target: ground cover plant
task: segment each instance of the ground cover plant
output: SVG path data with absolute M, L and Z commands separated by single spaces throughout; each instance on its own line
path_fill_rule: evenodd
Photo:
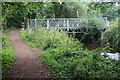
M 6 34 L 2 34 L 4 35 L 0 36 L 2 40 L 2 51 L 1 56 L 2 54 L 1 58 L 2 56 L 2 76 L 5 77 L 6 77 L 6 76 L 11 65 L 13 60 L 13 48 L 9 41 L 9 36 Z
M 45 51 L 47 52 L 44 52 L 40 55 L 43 59 L 46 65 L 50 67 L 51 71 L 55 77 L 60 78 L 66 78 L 70 79 L 71 78 L 88 79 L 107 79 L 120 78 L 119 71 L 120 70 L 119 65 L 119 61 L 109 59 L 105 59 L 104 56 L 101 56 L 99 51 L 95 51 L 81 50 L 77 51 L 73 49 L 62 49 L 58 48 L 60 49 L 54 49 L 50 50 L 52 49 Z
M 96 79 L 98 78 L 105 79 L 120 78 L 119 71 L 120 69 L 118 63 L 119 65 L 119 61 L 114 60 L 110 59 L 106 59 L 104 58 L 108 56 L 106 55 L 102 56 L 101 54 L 100 56 L 101 50 L 97 49 L 93 51 L 90 51 L 86 49 L 82 48 L 82 46 L 80 42 L 76 40 L 71 37 L 68 37 L 66 33 L 57 31 L 55 30 L 45 29 L 37 28 L 37 29 L 33 29 L 32 31 L 20 31 L 20 34 L 21 36 L 26 42 L 31 43 L 30 45 L 41 48 L 46 49 L 48 50 L 46 51 L 41 54 L 39 54 L 40 57 L 48 67 L 51 71 L 54 77 L 57 78 L 63 78 L 70 79 L 74 78 L 89 79 Z M 37 34 L 36 31 L 36 30 L 37 30 Z

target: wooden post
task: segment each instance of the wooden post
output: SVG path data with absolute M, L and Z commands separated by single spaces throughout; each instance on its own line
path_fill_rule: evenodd
M 24 30 L 25 26 L 23 22 L 22 25 L 22 30 Z
M 26 21 L 26 17 L 24 17 L 24 28 L 27 29 Z

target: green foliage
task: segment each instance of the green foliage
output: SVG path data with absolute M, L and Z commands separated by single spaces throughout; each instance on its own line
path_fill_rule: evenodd
M 52 48 L 63 47 L 63 48 L 66 47 L 68 48 L 75 47 L 81 48 L 82 44 L 78 41 L 75 41 L 75 39 L 71 37 L 69 38 L 67 34 L 68 33 L 66 33 L 62 31 L 60 32 L 57 30 L 52 29 L 51 31 L 51 29 L 41 28 L 35 28 L 37 29 L 33 28 L 33 30 L 29 32 L 22 31 L 20 32 L 21 36 L 24 40 L 32 41 L 32 42 L 37 44 L 34 46 L 44 49 Z M 26 33 L 28 34 L 23 34 Z M 32 45 L 34 45 L 33 43 Z
M 2 5 L 2 14 L 4 15 L 2 15 L 4 19 L 3 23 L 3 27 L 4 29 L 14 27 L 18 28 L 21 27 L 22 22 L 24 22 L 24 19 L 23 19 L 26 15 L 26 8 L 25 3 L 19 2 L 21 3 L 15 2 L 11 3 L 13 2 L 8 3 L 10 2 L 3 2 Z
M 78 18 L 95 17 L 107 17 L 109 21 L 110 20 L 114 20 L 118 15 L 118 9 L 114 2 L 101 2 L 103 3 L 97 2 L 86 3 L 82 2 L 62 2 L 62 4 L 61 4 L 58 2 L 44 2 L 46 3 L 42 2 L 3 2 L 2 5 L 2 17 L 3 23 L 2 23 L 4 27 L 2 28 L 9 28 L 14 27 L 18 28 L 22 27 L 22 22 L 26 22 L 24 21 L 24 17 L 33 19 L 36 18 L 41 18 L 39 19 L 46 18 Z
M 106 60 L 104 55 L 103 57 L 100 53 L 102 52 L 98 49 L 97 49 L 93 51 L 89 51 L 82 48 L 80 43 L 75 40 L 72 38 L 71 37 L 69 38 L 65 32 L 60 32 L 56 30 L 52 30 L 44 28 L 38 28 L 28 32 L 21 31 L 20 34 L 24 36 L 21 37 L 26 40 L 28 43 L 28 41 L 42 48 L 47 49 L 47 51 L 46 51 L 41 54 L 39 54 L 40 57 L 48 67 L 52 73 L 55 78 L 60 78 L 73 79 L 71 78 L 88 79 L 107 79 L 120 78 L 119 76 L 120 76 L 118 71 L 120 70 L 119 65 L 119 61 L 115 60 L 107 59 Z M 23 34 L 27 33 L 26 34 L 26 35 Z
M 99 43 L 101 39 L 101 33 L 105 28 L 106 27 L 105 24 L 104 20 L 94 19 L 89 19 L 88 21 L 84 21 L 82 22 L 80 28 L 82 29 L 80 30 L 84 32 L 76 36 L 82 41 L 82 42 L 86 44 L 89 43 L 93 43 L 94 42 Z
M 10 67 L 13 60 L 13 48 L 10 43 L 9 41 L 9 37 L 8 36 L 4 34 L 5 35 L 1 36 L 2 40 L 2 55 L 1 53 L 2 57 L 1 55 L 2 59 L 2 74 L 4 78 L 7 74 L 8 72 L 8 70 Z
M 119 46 L 120 48 L 119 44 L 120 46 L 120 27 L 119 26 L 115 26 L 114 28 L 114 26 L 110 28 L 103 33 L 102 44 L 102 45 L 106 45 L 104 44 L 110 43 L 110 47 L 114 49 L 112 50 L 115 52 L 120 52 Z
M 47 3 L 41 2 L 18 2 L 20 3 L 16 2 L 3 2 L 2 5 L 2 15 L 3 13 L 2 17 L 4 29 L 13 27 L 17 28 L 21 28 L 23 22 L 26 23 L 26 20 L 24 20 L 24 16 L 26 19 L 29 18 L 33 19 L 37 18 L 41 19 L 46 18 L 81 18 L 86 17 L 86 11 L 85 6 L 86 4 L 81 2 L 77 3 L 79 2 L 64 2 L 61 4 L 58 2 L 45 2 Z
M 48 8 L 52 6 L 52 3 L 47 3 L 39 2 L 35 3 L 37 2 L 33 3 L 35 2 L 3 2 L 2 5 L 2 12 L 3 16 L 2 14 L 3 21 L 3 25 L 5 27 L 3 27 L 4 29 L 13 27 L 17 28 L 21 28 L 22 27 L 22 23 L 27 21 L 24 20 L 24 16 L 26 18 L 45 18 L 48 14 L 47 15 L 46 10 L 48 10 Z
M 20 36 L 23 40 L 27 40 L 26 36 L 28 32 L 26 31 L 20 31 Z
M 109 21 L 114 20 L 115 20 L 116 17 L 118 17 L 118 6 L 116 6 L 116 2 L 92 2 L 88 4 L 88 10 L 87 11 L 90 15 L 89 16 L 103 17 L 107 17 L 107 18 Z M 94 15 L 93 16 L 93 14 L 94 14 Z
M 44 61 L 47 66 L 49 66 L 50 69 L 53 74 L 54 77 L 59 78 L 65 78 L 70 79 L 74 78 L 85 79 L 97 79 L 97 78 L 101 79 L 105 79 L 120 78 L 119 76 L 120 76 L 118 71 L 120 70 L 119 65 L 118 67 L 119 61 L 112 60 L 108 59 L 105 59 L 104 56 L 101 56 L 99 51 L 97 50 L 92 51 L 84 50 L 77 50 L 74 48 L 69 48 L 71 49 L 66 48 L 62 49 L 64 48 L 57 48 L 55 49 L 50 49 L 46 51 L 41 54 L 40 55 L 40 56 Z
M 117 19 L 115 18 L 119 16 L 118 11 L 119 13 L 118 8 L 119 10 L 118 5 L 117 7 L 115 3 L 111 8 L 105 9 L 107 10 L 103 13 L 103 17 L 108 17 L 106 18 L 110 21 Z
M 39 19 L 45 18 L 49 16 L 51 16 L 50 10 L 53 5 L 52 3 L 48 2 L 45 3 L 41 2 L 33 2 L 35 3 L 31 2 L 30 2 L 26 3 L 27 10 L 26 8 L 27 11 L 28 17 L 29 18 L 33 19 L 36 18 L 41 18 Z
M 114 49 L 111 48 L 111 44 L 110 43 L 106 43 L 103 48 L 103 50 L 102 48 L 103 52 L 107 53 L 105 52 L 110 52 Z
M 32 51 L 36 52 L 40 52 L 40 50 L 36 49 L 32 49 Z
M 55 18 L 79 18 L 86 17 L 86 10 L 85 6 L 86 4 L 82 2 L 63 2 L 61 5 L 59 2 L 55 2 L 53 3 L 54 5 L 52 8 L 53 11 L 55 15 Z

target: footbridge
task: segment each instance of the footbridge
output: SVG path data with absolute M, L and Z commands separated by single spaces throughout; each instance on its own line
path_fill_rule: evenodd
M 94 23 L 95 20 L 100 25 L 100 23 L 103 23 L 101 25 L 104 24 L 102 27 L 100 27 L 102 31 L 103 30 L 109 25 L 107 19 L 108 18 L 47 18 L 45 19 L 28 19 L 27 21 L 27 25 L 30 27 L 47 27 L 49 29 L 55 28 L 56 29 L 67 31 L 69 33 L 77 33 L 86 32 L 90 30 L 88 29 L 92 26 L 89 25 L 88 25 L 90 22 L 91 21 L 94 21 L 93 22 Z M 95 25 L 94 24 L 92 24 L 92 22 L 91 23 L 91 25 L 93 25 L 96 27 L 99 27 Z

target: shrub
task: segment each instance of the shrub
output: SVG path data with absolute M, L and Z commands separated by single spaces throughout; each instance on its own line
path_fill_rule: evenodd
M 99 43 L 101 38 L 101 33 L 105 28 L 106 27 L 105 24 L 104 20 L 94 19 L 88 19 L 88 21 L 86 21 L 86 20 L 82 22 L 80 27 L 82 32 L 81 34 L 77 35 L 77 36 L 82 42 L 86 44 L 89 43 L 93 43 L 94 42 Z
M 120 26 L 118 25 L 118 21 L 116 21 L 112 24 L 114 25 L 109 26 L 111 27 L 103 33 L 102 44 L 104 47 L 108 42 L 110 45 L 112 49 L 113 47 L 113 51 L 116 52 L 120 52 L 119 46 L 120 44 Z
M 118 72 L 120 69 L 118 65 L 119 64 L 118 61 L 113 60 L 109 59 L 105 59 L 104 56 L 101 56 L 99 51 L 97 50 L 92 51 L 84 50 L 76 50 L 75 48 L 73 49 L 63 48 L 65 49 L 61 48 L 58 48 L 54 49 L 50 49 L 46 51 L 41 54 L 40 55 L 40 56 L 44 61 L 46 65 L 50 67 L 52 74 L 53 72 L 54 77 L 59 78 L 67 78 L 71 79 L 71 78 L 88 79 L 98 79 L 96 78 L 103 79 L 107 79 L 120 78 L 119 76 L 119 72 Z
M 109 29 L 108 30 L 104 32 L 102 42 L 103 46 L 104 45 L 108 43 L 110 43 L 111 48 L 113 48 L 113 51 L 116 52 L 120 52 L 119 48 L 120 42 L 120 34 L 119 36 L 120 32 L 117 30 L 120 30 L 120 27 L 117 27 Z
M 7 74 L 8 72 L 8 70 L 10 67 L 13 60 L 13 49 L 9 41 L 9 38 L 5 33 L 2 37 L 1 35 L 2 41 L 2 55 L 1 53 L 2 57 L 1 55 L 2 59 L 2 74 L 4 78 Z

